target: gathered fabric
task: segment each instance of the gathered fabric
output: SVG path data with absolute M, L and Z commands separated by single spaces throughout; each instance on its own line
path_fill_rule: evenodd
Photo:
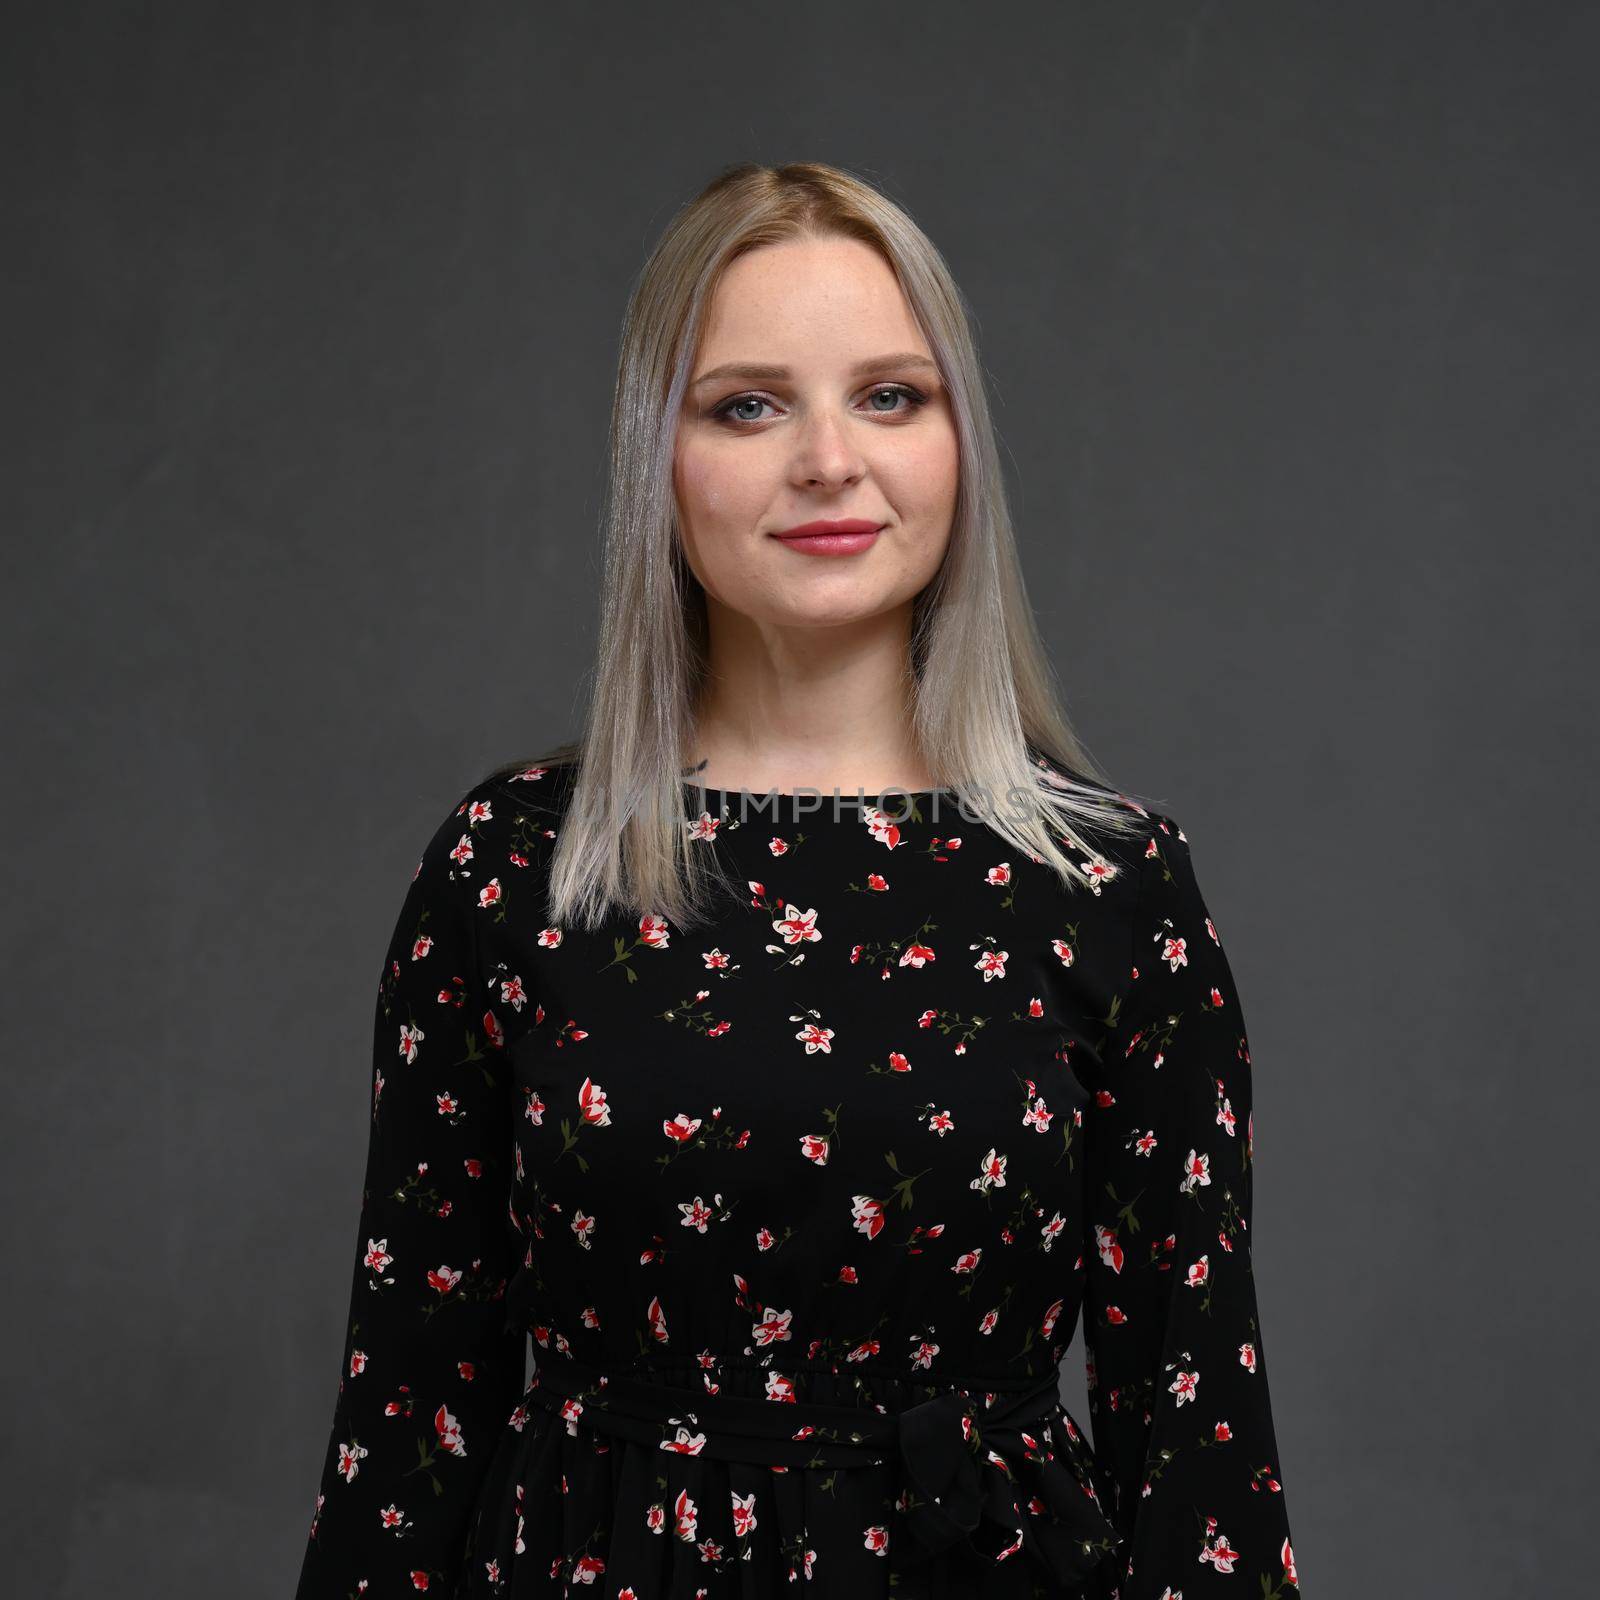
M 684 1370 L 681 1362 L 639 1364 L 614 1371 L 556 1354 L 541 1362 L 512 1421 L 523 1441 L 495 1465 L 512 1475 L 511 1493 L 485 1495 L 485 1511 L 500 1503 L 520 1508 L 506 1530 L 507 1570 L 530 1569 L 542 1585 L 560 1572 L 564 1583 L 604 1580 L 602 1593 L 653 1597 L 693 1595 L 711 1572 L 735 1571 L 746 1595 L 771 1595 L 798 1578 L 812 1594 L 866 1594 L 865 1579 L 836 1570 L 825 1528 L 852 1526 L 850 1550 L 863 1574 L 884 1567 L 898 1594 L 966 1594 L 975 1580 L 993 1594 L 1076 1593 L 1121 1538 L 1102 1512 L 1088 1447 L 1060 1401 L 1058 1372 L 1031 1380 L 985 1377 L 937 1384 L 911 1376 L 805 1374 L 815 1393 L 882 1395 L 850 1405 L 825 1399 L 765 1398 L 754 1391 L 768 1369 L 756 1363 L 733 1364 L 716 1376 Z M 529 1558 L 544 1529 L 579 1530 L 591 1519 L 597 1538 L 588 1571 L 582 1547 L 552 1549 L 550 1565 Z M 810 1537 L 804 1510 L 827 1494 L 828 1518 Z M 498 1573 L 485 1564 L 466 1592 L 494 1592 Z M 564 1502 L 556 1519 L 543 1511 L 557 1477 Z M 772 1537 L 754 1537 L 770 1517 Z M 487 1543 L 480 1523 L 473 1552 Z

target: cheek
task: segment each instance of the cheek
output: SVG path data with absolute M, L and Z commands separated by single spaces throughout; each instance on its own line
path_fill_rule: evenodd
M 691 445 L 680 445 L 675 457 L 674 470 L 674 487 L 681 508 L 691 521 L 697 519 L 716 498 L 714 476 L 709 471 L 704 455 Z
M 738 461 L 712 443 L 688 442 L 679 449 L 675 469 L 675 483 L 680 505 L 691 524 L 698 524 L 702 532 L 711 532 L 720 524 L 738 521 L 759 498 L 748 461 Z
M 746 585 L 741 569 L 749 557 L 749 542 L 744 536 L 761 515 L 760 492 L 747 462 L 733 460 L 713 442 L 689 440 L 679 445 L 674 464 L 674 486 L 680 522 L 680 547 L 693 576 L 710 596 L 736 608 Z
M 893 469 L 893 497 L 904 515 L 944 515 L 953 507 L 959 476 L 958 444 L 952 427 L 939 429 L 928 429 L 906 443 L 906 448 L 898 453 Z

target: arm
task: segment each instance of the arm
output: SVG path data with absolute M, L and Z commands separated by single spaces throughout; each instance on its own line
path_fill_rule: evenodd
M 1087 1148 L 1084 1330 L 1095 1455 L 1115 1488 L 1115 1517 L 1129 1562 L 1120 1600 L 1157 1600 L 1169 1590 L 1192 1600 L 1214 1593 L 1268 1600 L 1297 1596 L 1251 1260 L 1251 1067 L 1245 1025 L 1229 967 L 1197 885 L 1186 839 L 1172 819 L 1153 814 L 1133 916 L 1132 976 L 1122 1023 L 1108 1045 Z
M 384 962 L 375 1008 L 369 1136 L 340 1383 L 296 1600 L 343 1600 L 351 1594 L 445 1593 L 454 1582 L 477 1489 L 524 1381 L 525 1335 L 504 1333 L 504 1288 L 521 1255 L 509 1218 L 511 1120 L 503 1037 L 478 961 L 478 922 L 493 910 L 480 904 L 480 887 L 495 876 L 464 853 L 481 851 L 470 795 L 435 831 L 406 893 Z

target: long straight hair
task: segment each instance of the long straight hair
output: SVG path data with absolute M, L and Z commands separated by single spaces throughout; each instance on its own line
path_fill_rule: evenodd
M 1117 791 L 1072 730 L 1025 593 L 978 356 L 965 302 L 938 250 L 907 213 L 859 176 L 827 164 L 741 164 L 725 169 L 673 217 L 634 283 L 623 329 L 611 421 L 600 633 L 582 737 L 499 770 L 499 774 L 536 765 L 569 767 L 569 800 L 550 863 L 548 909 L 554 924 L 594 929 L 614 909 L 658 915 L 686 928 L 708 913 L 712 883 L 726 884 L 686 826 L 684 766 L 707 660 L 706 599 L 681 550 L 673 471 L 678 417 L 712 296 L 729 264 L 748 250 L 801 237 L 843 236 L 869 244 L 887 261 L 933 353 L 953 409 L 960 457 L 957 505 L 944 561 L 914 603 L 907 716 L 913 741 L 940 787 L 1016 847 L 1049 864 L 1072 890 L 1095 885 L 1103 856 L 1087 836 L 1097 829 L 1128 834 L 1141 827 L 1139 798 Z

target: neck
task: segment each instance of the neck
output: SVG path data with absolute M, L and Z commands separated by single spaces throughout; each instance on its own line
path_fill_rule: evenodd
M 932 778 L 914 740 L 908 708 L 912 680 L 909 641 L 911 606 L 855 623 L 828 628 L 768 627 L 710 602 L 709 669 L 694 716 L 694 731 L 685 760 L 685 777 L 710 787 L 759 791 L 805 789 L 879 792 L 895 786 L 918 790 L 932 787 Z

